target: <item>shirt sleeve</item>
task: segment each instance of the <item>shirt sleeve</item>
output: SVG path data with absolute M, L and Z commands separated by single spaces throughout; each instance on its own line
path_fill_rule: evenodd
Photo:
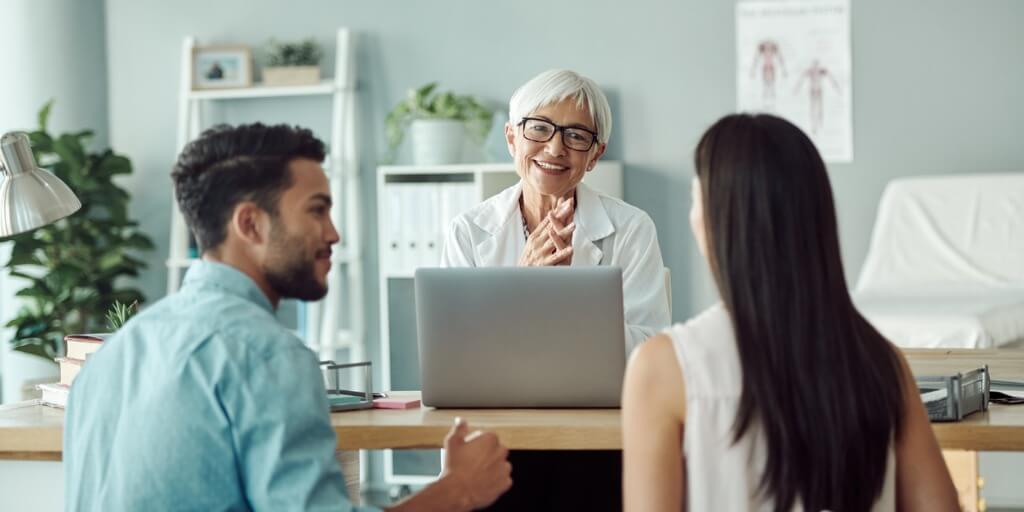
M 242 486 L 252 509 L 258 511 L 378 511 L 374 508 L 354 507 L 348 498 L 342 473 L 335 458 L 336 438 L 331 424 L 325 390 L 316 357 L 303 346 L 296 345 L 270 354 L 257 354 L 246 350 L 237 360 L 238 379 L 225 379 L 221 381 L 237 383 L 233 388 L 219 390 L 219 395 L 233 428 L 236 461 Z
M 464 219 L 460 216 L 453 219 L 449 225 L 441 255 L 440 267 L 475 267 L 473 255 L 473 246 L 471 241 L 469 232 L 470 228 Z
M 666 273 L 654 224 L 647 214 L 643 214 L 634 226 L 626 229 L 619 249 L 623 274 L 623 285 L 625 332 L 628 353 L 645 340 L 671 324 L 671 314 L 669 306 Z

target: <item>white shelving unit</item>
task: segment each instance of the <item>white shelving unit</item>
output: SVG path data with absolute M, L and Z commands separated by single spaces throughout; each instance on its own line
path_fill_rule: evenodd
M 419 374 L 412 275 L 417 267 L 439 267 L 441 250 L 450 221 L 457 215 L 519 181 L 512 162 L 488 164 L 463 164 L 439 166 L 382 166 L 377 169 L 378 245 L 381 349 L 380 358 L 384 390 L 419 390 Z M 384 457 L 384 482 L 391 485 L 418 485 L 428 483 L 436 479 L 440 459 L 436 450 L 394 451 L 386 450 Z M 612 197 L 622 198 L 622 163 L 613 161 L 599 161 L 595 169 L 586 176 L 586 184 Z
M 302 317 L 297 323 L 306 326 L 302 333 L 308 345 L 324 359 L 336 359 L 338 350 L 348 348 L 350 360 L 365 359 L 364 341 L 365 333 L 362 294 L 363 289 L 362 246 L 358 164 L 353 126 L 354 90 L 353 42 L 349 29 L 341 28 L 337 31 L 335 77 L 314 85 L 270 87 L 258 84 L 249 88 L 193 90 L 192 54 L 197 42 L 194 37 L 185 37 L 182 48 L 177 135 L 178 151 L 201 134 L 203 105 L 210 101 L 267 98 L 288 98 L 322 96 L 332 100 L 329 154 L 323 166 L 329 174 L 332 194 L 336 199 L 331 214 L 343 237 L 332 259 L 332 268 L 328 276 L 329 292 L 325 298 L 300 309 Z M 189 252 L 189 230 L 174 200 L 169 249 L 167 294 L 178 291 L 184 271 L 196 260 Z M 347 326 L 342 329 L 340 319 L 347 319 Z

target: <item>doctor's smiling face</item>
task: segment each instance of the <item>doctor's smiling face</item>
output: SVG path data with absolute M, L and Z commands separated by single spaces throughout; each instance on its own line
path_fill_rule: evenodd
M 543 196 L 568 197 L 582 180 L 585 174 L 592 169 L 605 150 L 605 144 L 599 143 L 594 120 L 586 104 L 579 106 L 574 98 L 571 97 L 540 107 L 521 119 L 506 124 L 506 137 L 509 151 L 514 160 L 517 173 L 522 179 L 524 192 Z

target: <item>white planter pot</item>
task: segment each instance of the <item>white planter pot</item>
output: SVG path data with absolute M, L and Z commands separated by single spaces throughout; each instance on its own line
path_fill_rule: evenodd
M 421 119 L 412 122 L 410 128 L 413 146 L 413 157 L 415 165 L 439 165 L 461 163 L 465 138 L 465 127 L 463 121 L 447 119 Z
M 314 85 L 320 83 L 320 68 L 317 66 L 286 66 L 282 67 L 267 67 L 263 69 L 264 85 L 271 86 L 308 85 Z

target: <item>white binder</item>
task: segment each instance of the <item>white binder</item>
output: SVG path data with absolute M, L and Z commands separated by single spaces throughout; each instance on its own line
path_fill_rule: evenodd
M 460 214 L 468 210 L 477 204 L 478 200 L 476 196 L 476 185 L 472 182 L 450 182 L 441 185 L 440 221 L 442 224 L 442 238 L 447 235 L 452 220 Z
M 379 235 L 386 237 L 381 256 L 381 273 L 397 273 L 402 271 L 403 223 L 403 207 L 401 194 L 402 190 L 398 184 L 386 184 L 383 196 L 386 200 L 386 204 L 382 211 L 380 223 L 384 228 Z
M 420 223 L 419 236 L 419 254 L 417 267 L 439 267 L 441 247 L 443 243 L 440 210 L 440 193 L 442 185 L 437 183 L 421 183 L 417 188 L 418 201 L 416 205 L 419 213 L 418 218 Z

